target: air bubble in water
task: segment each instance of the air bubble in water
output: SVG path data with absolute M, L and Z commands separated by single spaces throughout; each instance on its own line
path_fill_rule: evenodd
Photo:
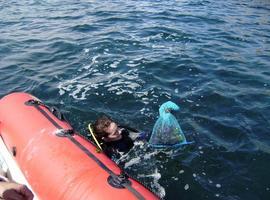
M 189 185 L 187 183 L 184 187 L 185 190 L 188 190 L 189 189 Z

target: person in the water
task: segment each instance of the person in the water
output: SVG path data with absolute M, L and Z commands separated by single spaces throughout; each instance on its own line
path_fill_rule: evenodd
M 128 127 L 119 125 L 109 117 L 104 115 L 104 116 L 98 118 L 93 125 L 93 129 L 96 137 L 102 144 L 102 148 L 105 154 L 111 158 L 114 157 L 118 158 L 123 154 L 127 153 L 134 145 L 134 140 L 139 139 L 145 139 L 145 134 L 141 133 L 134 129 L 132 129 Z

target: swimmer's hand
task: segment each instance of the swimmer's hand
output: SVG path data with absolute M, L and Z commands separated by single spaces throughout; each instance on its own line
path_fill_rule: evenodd
M 148 141 L 150 136 L 150 133 L 146 132 L 140 132 L 139 136 L 138 136 L 137 140 L 144 140 Z
M 7 200 L 32 200 L 33 198 L 34 197 L 32 192 L 24 185 L 12 182 L 0 182 L 0 197 Z

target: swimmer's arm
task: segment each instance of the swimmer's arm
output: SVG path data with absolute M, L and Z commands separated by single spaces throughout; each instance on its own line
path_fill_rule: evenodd
M 7 182 L 4 181 L 0 182 L 0 198 L 7 199 L 27 200 L 32 200 L 33 198 L 34 197 L 32 192 L 24 185 L 12 182 Z
M 127 132 L 128 135 L 133 141 L 138 140 L 144 140 L 148 141 L 150 137 L 150 133 L 142 131 L 140 131 L 134 128 L 130 127 L 126 125 L 119 125 L 120 128 L 123 128 L 128 131 L 124 131 Z

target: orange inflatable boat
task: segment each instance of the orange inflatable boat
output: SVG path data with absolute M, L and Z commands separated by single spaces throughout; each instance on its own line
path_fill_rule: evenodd
M 26 93 L 13 93 L 3 97 L 0 101 L 0 135 L 9 152 L 18 165 L 22 173 L 39 200 L 103 200 L 107 199 L 111 200 L 116 199 L 157 199 L 159 198 L 139 183 L 122 172 L 118 166 L 105 155 L 96 151 L 96 147 L 73 130 L 71 126 L 56 109 L 51 109 L 45 105 L 38 99 Z

